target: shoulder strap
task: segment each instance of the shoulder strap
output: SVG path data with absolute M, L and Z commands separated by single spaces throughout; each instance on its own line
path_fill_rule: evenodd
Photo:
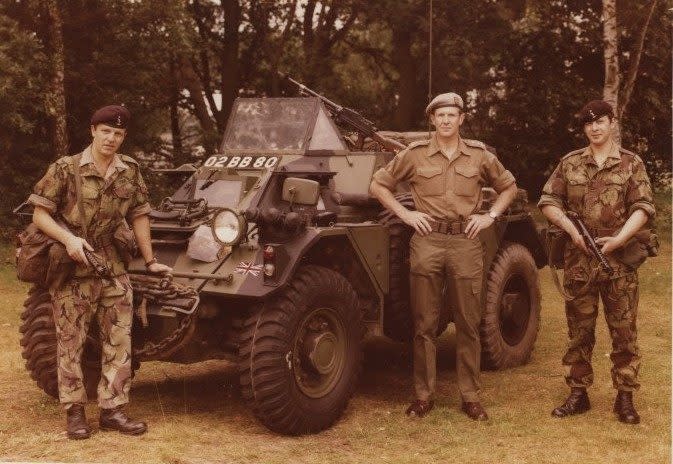
M 82 152 L 72 157 L 72 159 L 74 166 L 74 173 L 76 194 L 77 204 L 80 216 L 80 220 L 83 234 L 83 238 L 88 241 L 88 223 L 85 219 L 81 188 L 80 165 L 82 154 Z

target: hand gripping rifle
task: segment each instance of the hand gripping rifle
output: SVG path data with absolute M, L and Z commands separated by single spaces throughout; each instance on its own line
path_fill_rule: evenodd
M 568 211 L 567 216 L 571 221 L 581 235 L 586 245 L 593 257 L 597 259 L 602 269 L 609 274 L 613 274 L 614 270 L 594 240 L 585 224 L 576 212 Z
M 394 153 L 406 148 L 405 145 L 395 140 L 380 135 L 373 123 L 354 110 L 349 108 L 340 106 L 285 74 L 279 72 L 280 78 L 285 78 L 293 84 L 298 87 L 300 94 L 313 96 L 320 99 L 337 122 L 350 128 L 356 131 L 362 136 L 370 138 L 386 149 Z

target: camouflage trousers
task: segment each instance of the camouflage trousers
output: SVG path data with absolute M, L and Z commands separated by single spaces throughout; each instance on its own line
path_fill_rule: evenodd
M 75 403 L 86 403 L 87 397 L 82 368 L 82 355 L 92 319 L 95 315 L 99 329 L 101 348 L 101 377 L 97 388 L 98 403 L 101 408 L 113 408 L 128 402 L 132 374 L 131 359 L 131 329 L 133 316 L 132 297 L 132 288 L 127 274 L 115 278 L 116 284 L 96 277 L 88 278 L 74 278 L 61 287 L 51 291 L 57 339 L 57 364 L 59 399 L 67 408 Z
M 570 339 L 563 363 L 566 373 L 566 383 L 572 387 L 588 387 L 593 383 L 592 354 L 595 342 L 595 329 L 598 312 L 598 304 L 599 294 L 603 302 L 605 316 L 612 342 L 612 351 L 610 355 L 613 364 L 611 372 L 614 389 L 632 391 L 640 388 L 637 380 L 640 363 L 639 349 L 637 343 L 637 334 L 636 321 L 638 301 L 638 275 L 634 272 L 614 279 L 597 282 L 586 291 L 571 301 L 567 301 L 565 306 Z M 574 296 L 586 283 L 582 281 L 569 280 L 564 282 L 565 290 Z

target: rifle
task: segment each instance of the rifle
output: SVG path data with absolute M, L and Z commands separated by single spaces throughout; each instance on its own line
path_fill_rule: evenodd
M 609 274 L 613 274 L 614 270 L 610 265 L 602 252 L 589 232 L 585 224 L 576 212 L 568 211 L 567 216 L 580 233 L 587 247 L 591 253 L 599 262 L 602 269 Z
M 93 268 L 95 273 L 100 277 L 105 280 L 118 287 L 118 284 L 117 284 L 110 268 L 101 256 L 83 247 L 83 251 L 86 258 Z
M 293 84 L 298 87 L 300 94 L 305 95 L 309 95 L 320 99 L 337 122 L 353 129 L 363 136 L 368 137 L 378 143 L 386 149 L 396 154 L 401 150 L 407 148 L 404 144 L 379 134 L 377 129 L 372 122 L 354 110 L 337 104 L 283 73 L 279 72 L 280 78 L 285 78 Z

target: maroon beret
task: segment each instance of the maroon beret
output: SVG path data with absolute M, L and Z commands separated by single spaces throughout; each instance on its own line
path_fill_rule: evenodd
M 602 100 L 592 100 L 583 107 L 577 115 L 580 124 L 583 125 L 594 121 L 606 115 L 612 119 L 614 116 L 614 112 L 612 106 L 608 103 Z
M 94 125 L 103 124 L 108 125 L 112 127 L 125 129 L 130 119 L 130 112 L 126 107 L 118 105 L 108 105 L 96 110 L 91 117 L 91 125 L 96 126 Z

